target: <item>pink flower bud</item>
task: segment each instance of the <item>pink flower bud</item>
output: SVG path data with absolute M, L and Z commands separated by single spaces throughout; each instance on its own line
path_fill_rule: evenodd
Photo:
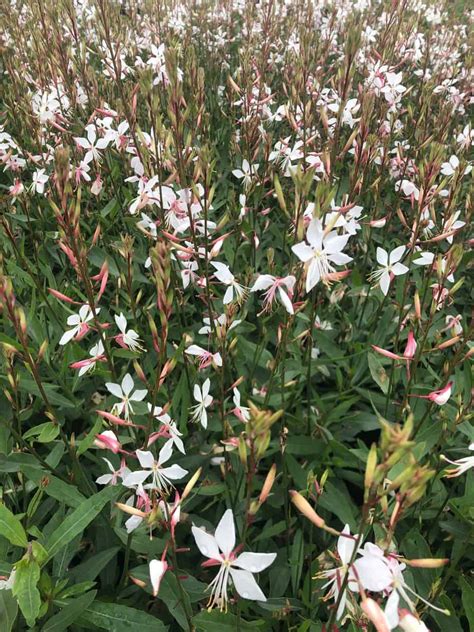
M 111 450 L 115 455 L 119 452 L 121 448 L 121 444 L 116 436 L 113 431 L 107 430 L 100 434 L 96 435 L 94 442 L 95 446 L 101 449 L 106 449 Z

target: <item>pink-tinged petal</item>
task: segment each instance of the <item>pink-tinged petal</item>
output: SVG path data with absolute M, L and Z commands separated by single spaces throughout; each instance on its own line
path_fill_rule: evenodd
M 386 563 L 380 558 L 370 555 L 366 555 L 356 560 L 354 564 L 356 575 L 361 583 L 365 590 L 380 592 L 389 588 L 393 580 L 392 575 Z
M 194 345 L 191 345 L 185 350 L 187 354 L 199 356 L 206 352 L 203 348 L 193 344 Z
M 227 556 L 231 553 L 235 546 L 235 529 L 233 513 L 231 509 L 227 509 L 218 524 L 215 533 L 215 538 L 221 551 Z
M 131 487 L 135 486 L 140 485 L 151 475 L 151 471 L 137 471 L 131 472 L 123 477 L 122 483 L 126 487 Z
M 165 468 L 161 468 L 161 472 L 166 479 L 171 480 L 179 480 L 188 474 L 188 471 L 176 464 L 173 464 L 172 466 Z
M 149 564 L 149 568 L 150 580 L 152 585 L 153 591 L 153 595 L 155 598 L 158 594 L 161 581 L 168 567 L 167 561 L 155 560 L 151 560 Z
M 406 248 L 405 246 L 400 246 L 391 251 L 389 259 L 391 265 L 392 265 L 398 262 L 403 256 L 405 252 Z
M 244 552 L 239 555 L 232 565 L 253 573 L 258 573 L 262 571 L 272 564 L 276 557 L 276 553 L 258 553 Z
M 201 553 L 206 557 L 210 559 L 219 560 L 221 559 L 219 548 L 217 543 L 215 537 L 205 531 L 201 528 L 193 526 L 192 531 L 196 544 Z
M 370 598 L 366 598 L 362 600 L 361 605 L 362 609 L 366 615 L 374 625 L 377 631 L 378 632 L 390 632 L 390 628 L 387 620 L 381 608 L 377 602 Z
M 133 379 L 129 373 L 127 373 L 124 377 L 122 381 L 121 385 L 123 392 L 126 396 L 130 395 L 134 387 L 134 383 Z
M 291 301 L 288 296 L 282 288 L 278 288 L 280 299 L 285 308 L 289 314 L 294 314 L 294 309 Z
M 271 275 L 265 274 L 259 276 L 250 290 L 252 292 L 259 291 L 267 289 L 273 285 L 275 278 Z
M 89 149 L 90 145 L 90 144 L 85 138 L 81 138 L 75 137 L 74 139 L 77 145 L 82 148 L 85 149 Z
M 265 596 L 259 587 L 255 579 L 251 573 L 245 570 L 238 570 L 231 567 L 230 572 L 236 591 L 242 598 L 252 600 L 261 601 L 263 602 L 267 600 Z
M 121 399 L 123 397 L 123 393 L 121 388 L 118 384 L 112 383 L 106 383 L 105 385 L 107 389 L 110 393 L 116 397 Z
M 390 276 L 388 272 L 384 272 L 380 278 L 380 281 L 379 281 L 381 289 L 385 297 L 388 293 L 389 288 L 390 284 Z
M 405 274 L 409 271 L 408 267 L 400 263 L 396 263 L 392 266 L 391 270 L 393 274 L 397 276 Z
M 310 260 L 313 256 L 313 249 L 309 246 L 303 242 L 301 242 L 291 247 L 294 253 L 301 261 L 306 262 Z
M 375 345 L 371 345 L 372 348 L 378 353 L 379 353 L 384 356 L 394 360 L 402 360 L 404 359 L 400 356 L 394 353 L 379 347 Z
M 383 249 L 379 247 L 377 247 L 376 252 L 376 257 L 377 261 L 380 265 L 384 267 L 388 265 L 388 252 Z
M 141 466 L 146 469 L 152 469 L 154 465 L 155 461 L 154 457 L 151 451 L 147 451 L 137 450 L 136 455 Z

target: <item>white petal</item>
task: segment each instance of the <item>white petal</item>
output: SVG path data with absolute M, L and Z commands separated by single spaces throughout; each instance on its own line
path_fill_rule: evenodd
M 235 588 L 238 594 L 245 599 L 261 601 L 266 601 L 266 598 L 256 582 L 252 574 L 245 570 L 238 570 L 231 567 L 230 572 Z
M 397 591 L 393 590 L 387 600 L 384 612 L 391 630 L 392 629 L 396 628 L 399 622 L 398 606 L 399 604 L 399 596 Z
M 408 267 L 400 263 L 395 263 L 392 267 L 391 269 L 394 275 L 398 276 L 406 273 L 410 270 L 409 269 Z
M 341 252 L 337 252 L 339 253 L 328 254 L 328 259 L 337 265 L 343 265 L 348 263 L 352 261 L 351 257 Z
M 73 339 L 77 332 L 76 328 L 65 332 L 64 333 L 59 341 L 59 345 L 63 346 Z
M 195 384 L 193 390 L 193 395 L 195 400 L 200 403 L 201 401 L 202 403 L 202 395 L 200 386 L 197 384 Z
M 235 546 L 235 529 L 233 513 L 231 509 L 227 509 L 223 515 L 215 531 L 215 538 L 222 552 L 226 555 L 231 553 Z
M 97 478 L 95 482 L 100 485 L 105 485 L 109 483 L 112 479 L 114 477 L 110 474 L 106 474 Z
M 182 478 L 188 474 L 188 471 L 176 464 L 174 464 L 171 466 L 166 468 L 162 468 L 161 471 L 164 477 L 170 480 L 178 480 Z
M 319 219 L 313 218 L 310 222 L 307 231 L 306 236 L 307 240 L 312 247 L 320 250 L 322 249 L 323 235 L 322 223 Z
M 390 284 L 390 276 L 388 272 L 384 272 L 380 278 L 380 281 L 379 281 L 381 289 L 384 295 L 386 296 L 388 292 Z
M 193 526 L 192 531 L 196 544 L 202 554 L 203 555 L 211 559 L 220 559 L 220 554 L 218 546 L 215 537 L 205 531 L 201 528 Z
M 310 292 L 313 287 L 319 282 L 320 278 L 320 274 L 319 269 L 315 260 L 310 263 L 307 273 L 306 280 L 306 293 Z
M 210 380 L 208 377 L 203 384 L 202 389 L 202 398 L 204 401 L 207 397 L 209 393 L 210 387 Z
M 233 286 L 231 285 L 229 285 L 225 293 L 223 300 L 223 304 L 226 305 L 232 302 L 233 298 Z
M 291 247 L 294 253 L 301 261 L 306 262 L 310 260 L 313 256 L 313 249 L 309 246 L 303 242 L 301 242 Z
M 128 534 L 135 530 L 135 529 L 139 527 L 143 520 L 144 519 L 139 516 L 132 515 L 129 519 L 126 520 L 125 524 L 126 530 Z
M 138 459 L 141 466 L 146 469 L 152 469 L 154 465 L 155 461 L 154 457 L 151 451 L 147 451 L 137 450 L 136 455 Z
M 272 275 L 265 274 L 259 276 L 250 290 L 252 292 L 267 289 L 273 284 L 275 279 Z
M 112 383 L 106 383 L 105 385 L 108 391 L 113 395 L 121 399 L 123 397 L 123 393 L 121 388 L 118 384 Z
M 272 564 L 276 557 L 276 553 L 258 553 L 244 552 L 239 555 L 232 565 L 253 573 L 258 573 L 265 569 Z
M 119 328 L 122 333 L 125 333 L 127 326 L 127 321 L 122 312 L 119 316 L 115 315 L 114 317 L 118 328 Z
M 122 388 L 124 394 L 128 396 L 130 394 L 134 387 L 134 383 L 133 379 L 129 373 L 127 373 L 124 377 L 121 384 Z
M 288 313 L 293 314 L 294 314 L 294 310 L 291 301 L 288 296 L 282 288 L 278 288 L 280 299 L 282 303 L 286 309 Z
M 139 402 L 143 400 L 146 396 L 148 392 L 147 390 L 137 390 L 129 397 L 130 401 L 137 401 Z
M 339 537 L 337 545 L 338 553 L 341 560 L 344 564 L 348 564 L 351 559 L 354 549 L 356 542 L 357 541 L 346 537 Z M 350 530 L 349 525 L 346 524 L 342 532 L 344 534 L 350 534 Z M 358 538 L 355 535 L 354 538 Z
M 167 564 L 163 561 L 154 559 L 150 561 L 149 566 L 149 571 L 151 583 L 153 588 L 153 593 L 155 597 L 158 593 L 161 580 L 167 569 Z
M 391 585 L 393 577 L 384 561 L 380 558 L 371 555 L 367 555 L 358 559 L 354 564 L 359 579 L 366 590 L 377 592 L 385 590 Z
M 131 487 L 142 484 L 150 475 L 152 471 L 145 471 L 140 470 L 138 471 L 132 472 L 123 477 L 122 484 L 126 487 Z
M 388 262 L 388 252 L 383 249 L 379 247 L 377 247 L 376 252 L 376 258 L 378 263 L 382 266 L 387 266 Z
M 206 352 L 205 351 L 202 347 L 192 344 L 194 345 L 191 345 L 185 350 L 187 354 L 199 356 Z
M 172 454 L 172 450 L 173 442 L 172 440 L 168 440 L 161 449 L 159 454 L 158 461 L 160 465 L 160 466 L 165 463 L 169 460 Z
M 397 262 L 402 258 L 406 248 L 405 246 L 400 246 L 391 251 L 389 260 L 392 265 Z

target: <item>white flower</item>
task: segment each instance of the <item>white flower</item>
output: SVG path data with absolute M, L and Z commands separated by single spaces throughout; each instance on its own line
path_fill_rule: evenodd
M 214 354 L 208 351 L 197 345 L 191 344 L 185 351 L 185 353 L 199 357 L 199 368 L 203 369 L 212 364 L 216 367 L 222 367 L 222 358 L 220 352 L 214 353 Z
M 233 392 L 233 401 L 235 408 L 233 412 L 241 422 L 247 423 L 250 417 L 250 411 L 249 407 L 241 406 L 241 395 L 238 389 L 234 387 Z
M 49 178 L 49 176 L 45 174 L 45 169 L 37 169 L 33 175 L 32 180 L 32 189 L 37 193 L 44 194 L 45 185 Z
M 89 328 L 87 324 L 93 317 L 93 313 L 89 306 L 90 305 L 82 305 L 78 314 L 73 314 L 68 317 L 67 323 L 72 329 L 65 331 L 59 342 L 60 345 L 64 345 L 77 336 L 82 336 L 87 332 Z M 100 308 L 96 308 L 96 314 L 100 313 Z
M 206 379 L 201 388 L 198 384 L 194 384 L 193 398 L 199 403 L 191 408 L 192 414 L 192 421 L 196 422 L 200 422 L 203 428 L 207 428 L 207 413 L 206 409 L 213 403 L 213 397 L 209 394 L 210 386 L 210 379 Z
M 453 461 L 447 458 L 443 455 L 440 457 L 445 461 L 455 466 L 455 468 L 446 470 L 445 476 L 449 478 L 459 476 L 463 474 L 469 470 L 469 469 L 474 468 L 474 455 L 466 457 Z M 474 451 L 474 443 L 469 444 L 469 451 Z
M 252 292 L 265 290 L 264 309 L 270 308 L 277 295 L 289 314 L 294 314 L 293 306 L 290 297 L 293 293 L 293 289 L 297 279 L 292 275 L 281 278 L 267 274 L 259 275 L 259 276 L 250 290 Z M 286 293 L 284 287 L 288 288 Z
M 236 300 L 239 302 L 245 299 L 246 293 L 245 288 L 236 281 L 234 276 L 227 265 L 221 262 L 211 262 L 211 265 L 215 268 L 216 272 L 214 274 L 218 280 L 228 286 L 223 299 L 224 306 L 230 303 L 234 300 L 234 290 L 236 295 Z
M 413 195 L 414 199 L 418 201 L 419 197 L 419 189 L 411 181 L 407 180 L 403 180 L 395 182 L 395 191 L 402 191 L 405 196 L 410 197 Z
M 459 167 L 460 162 L 456 155 L 452 155 L 448 162 L 444 162 L 441 166 L 441 174 L 449 177 L 454 175 Z M 468 165 L 464 171 L 464 175 L 467 175 L 472 170 L 472 166 Z
M 208 606 L 210 608 L 217 606 L 222 610 L 227 610 L 228 595 L 227 594 L 229 578 L 231 578 L 237 593 L 242 597 L 249 600 L 266 601 L 266 598 L 254 578 L 252 573 L 259 573 L 273 563 L 276 557 L 276 553 L 242 553 L 236 557 L 234 550 L 235 546 L 235 528 L 232 510 L 228 508 L 222 517 L 215 531 L 215 535 L 208 534 L 204 529 L 193 526 L 192 531 L 197 546 L 202 554 L 214 563 L 220 564 L 219 571 L 210 585 L 211 595 Z
M 8 579 L 0 579 L 0 590 L 11 590 L 14 584 L 16 571 L 17 570 L 13 569 Z
M 162 467 L 170 458 L 172 454 L 172 440 L 168 440 L 161 449 L 157 461 L 151 451 L 136 450 L 136 455 L 143 470 L 134 471 L 123 478 L 123 485 L 127 487 L 132 487 L 141 485 L 152 476 L 152 482 L 143 485 L 144 489 L 155 489 L 159 491 L 165 491 L 172 485 L 171 481 L 178 480 L 184 477 L 188 472 L 180 466 L 176 464 L 166 467 Z
M 117 338 L 117 342 L 124 345 L 133 351 L 140 351 L 144 349 L 140 344 L 141 341 L 137 332 L 132 329 L 127 330 L 127 320 L 122 312 L 119 316 L 115 315 L 114 318 L 117 325 L 121 333 Z
M 126 477 L 130 472 L 129 468 L 122 462 L 118 470 L 115 470 L 111 462 L 106 458 L 102 457 L 106 463 L 110 471 L 110 474 L 106 474 L 101 476 L 96 479 L 96 483 L 100 485 L 109 485 L 107 484 L 115 485 L 118 483 L 118 479 Z
M 106 383 L 105 386 L 110 393 L 122 401 L 113 405 L 112 412 L 119 416 L 123 413 L 126 420 L 129 420 L 130 414 L 134 414 L 131 402 L 140 402 L 147 396 L 147 390 L 135 390 L 134 380 L 128 372 L 122 380 L 121 385 L 113 383 Z
M 245 158 L 242 162 L 242 168 L 233 170 L 232 173 L 236 178 L 243 180 L 244 187 L 247 189 L 251 186 L 252 180 L 255 176 L 259 166 L 259 164 L 250 165 L 248 161 Z
M 94 125 L 91 124 L 86 127 L 87 134 L 87 138 L 81 137 L 75 137 L 74 139 L 78 146 L 86 150 L 86 154 L 84 160 L 87 162 L 92 159 L 100 161 L 100 154 L 98 150 L 106 149 L 109 141 L 105 138 L 97 138 L 96 130 Z
M 175 422 L 171 418 L 169 414 L 163 412 L 162 407 L 156 406 L 153 408 L 151 404 L 148 404 L 149 413 L 152 413 L 153 417 L 161 423 L 163 429 L 167 434 L 167 435 L 179 451 L 183 454 L 185 454 L 184 444 L 181 438 L 182 434 L 178 429 Z M 153 435 L 150 435 L 148 446 L 151 445 Z M 162 436 L 159 430 L 156 436 Z
M 383 249 L 377 246 L 376 255 L 377 261 L 382 267 L 374 272 L 369 277 L 369 279 L 378 282 L 384 295 L 387 295 L 391 280 L 391 274 L 396 275 L 394 276 L 402 275 L 408 272 L 409 268 L 399 262 L 406 250 L 405 246 L 400 246 L 391 251 L 390 255 Z
M 300 242 L 292 247 L 292 251 L 296 254 L 299 259 L 305 263 L 306 271 L 306 292 L 308 293 L 321 279 L 323 280 L 336 269 L 330 264 L 341 265 L 351 262 L 352 258 L 342 252 L 346 245 L 350 235 L 338 235 L 336 231 L 332 231 L 326 234 L 319 219 L 313 218 L 310 223 L 307 230 L 306 237 L 308 244 L 304 242 Z
M 336 603 L 339 599 L 340 587 L 347 572 L 350 572 L 348 586 L 352 589 L 357 589 L 357 583 L 353 584 L 355 580 L 353 571 L 348 566 L 352 558 L 358 535 L 350 537 L 350 530 L 349 525 L 345 525 L 342 534 L 338 539 L 337 548 L 339 559 L 341 564 L 334 568 L 323 571 L 317 575 L 319 577 L 328 579 L 327 583 L 322 586 L 322 589 L 329 588 L 326 598 L 332 598 Z M 343 593 L 340 600 L 336 616 L 338 620 L 341 618 L 346 606 L 347 594 L 347 587 Z

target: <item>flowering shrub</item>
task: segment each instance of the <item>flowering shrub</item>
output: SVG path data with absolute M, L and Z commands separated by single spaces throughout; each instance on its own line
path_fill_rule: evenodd
M 170 1 L 126 0 L 11 1 L 2 19 L 0 122 L 0 351 L 0 631 L 23 630 L 267 630 L 314 632 L 348 630 L 460 631 L 474 628 L 472 569 L 474 432 L 470 419 L 472 335 L 469 271 L 473 128 L 469 124 L 473 75 L 468 37 L 473 15 L 456 3 L 355 0 Z

